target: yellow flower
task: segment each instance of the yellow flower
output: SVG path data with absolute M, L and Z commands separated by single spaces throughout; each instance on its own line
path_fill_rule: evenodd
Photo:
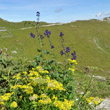
M 57 98 L 54 94 L 52 98 L 53 99 L 57 100 Z
M 30 77 L 31 80 L 35 79 L 35 77 Z
M 101 103 L 103 100 L 101 97 L 100 99 Z
M 51 103 L 51 99 L 49 98 L 45 99 L 41 99 L 40 98 L 39 103 L 45 104 L 47 104 Z
M 4 104 L 3 100 L 2 102 L 0 102 L 1 105 L 5 105 Z
M 74 104 L 74 101 L 72 100 L 68 101 L 70 100 L 64 99 L 64 102 L 63 102 L 56 100 L 52 103 L 57 107 L 59 107 L 59 109 L 64 110 L 71 110 L 71 108 Z
M 12 89 L 16 89 L 17 87 L 17 85 L 13 86 L 11 86 Z
M 16 76 L 16 79 L 20 79 L 20 76 Z
M 48 83 L 48 88 L 50 88 L 52 90 L 56 89 L 57 90 L 61 90 L 65 91 L 65 89 L 64 89 L 62 84 L 55 80 L 51 80 L 47 81 Z
M 46 76 L 47 82 L 51 81 L 50 80 L 50 78 L 47 74 Z
M 89 103 L 91 103 L 91 100 L 88 98 L 86 98 L 86 101 Z
M 26 71 L 22 73 L 25 75 L 28 73 Z
M 39 96 L 41 97 L 39 98 L 44 98 L 49 97 L 45 94 L 43 94 Z
M 35 67 L 38 69 L 42 69 L 42 67 L 40 66 Z
M 27 88 L 29 86 L 26 85 L 24 85 L 20 88 Z
M 25 78 L 22 79 L 25 80 Z
M 17 76 L 20 76 L 20 73 L 18 73 Z
M 33 72 L 36 68 L 32 68 Z
M 72 63 L 77 64 L 76 60 L 74 60 L 68 59 L 69 63 Z
M 69 68 L 69 70 L 71 70 L 73 72 L 76 70 L 72 68 Z
M 13 101 L 10 106 L 10 107 L 15 108 L 18 106 L 16 102 L 14 101 Z
M 39 71 L 42 73 L 50 73 L 46 70 L 41 70 L 43 71 Z
M 38 96 L 37 94 L 33 94 L 33 98 L 34 96 L 37 100 Z
M 16 74 L 18 75 L 13 76 L 13 78 L 20 79 L 20 73 Z
M 38 95 L 37 94 L 33 94 L 33 96 L 30 96 L 29 99 L 33 101 L 37 99 L 38 97 Z
M 22 96 L 19 96 L 20 101 L 22 98 Z
M 33 89 L 32 86 L 30 86 L 26 88 L 26 91 L 25 89 L 26 94 L 30 94 L 33 93 Z
M 16 78 L 16 76 L 13 76 L 13 78 Z
M 95 97 L 90 97 L 90 100 L 93 100 L 94 98 Z
M 13 93 L 5 93 L 4 95 L 0 96 L 0 99 L 3 101 L 8 101 L 12 94 Z
M 98 106 L 99 102 L 98 100 L 94 100 L 93 102 L 96 106 L 97 104 Z
M 103 101 L 104 100 L 98 97 L 89 97 L 91 98 L 86 98 L 86 101 L 89 103 L 93 103 L 91 104 L 97 105 Z

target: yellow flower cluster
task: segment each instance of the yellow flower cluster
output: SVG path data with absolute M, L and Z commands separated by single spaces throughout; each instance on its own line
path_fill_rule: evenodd
M 75 67 L 73 66 L 70 68 L 68 69 L 71 70 L 74 74 L 75 68 Z
M 13 76 L 13 78 L 20 79 L 20 73 L 16 74 L 18 75 Z
M 56 89 L 57 90 L 64 90 L 65 91 L 64 87 L 63 89 L 63 84 L 62 84 L 55 80 L 49 80 L 48 78 L 47 83 L 48 81 L 48 87 L 46 88 L 50 88 L 52 90 Z
M 76 60 L 74 60 L 68 59 L 69 63 L 72 64 L 77 64 Z M 75 66 L 70 66 L 72 67 L 68 69 L 74 73 L 75 69 Z
M 50 80 L 50 78 L 47 74 L 46 76 L 47 82 L 51 81 Z
M 36 100 L 36 98 L 37 100 L 39 96 L 37 94 L 33 94 L 34 95 L 29 97 L 29 99 L 32 101 Z
M 34 71 L 30 70 L 32 71 L 28 71 L 31 72 L 27 75 L 30 77 L 34 76 L 35 77 L 41 77 L 38 72 Z
M 45 94 L 41 94 L 43 95 L 40 95 L 41 100 L 40 98 L 39 103 L 44 104 L 50 104 L 52 102 L 50 98 Z
M 28 86 L 25 90 L 26 94 L 30 94 L 33 93 L 33 87 L 32 86 Z
M 30 83 L 27 85 L 17 85 L 10 87 L 14 89 L 20 88 L 25 90 L 24 91 L 26 92 L 26 94 L 30 94 L 33 93 L 33 87 L 28 85 L 30 85 Z
M 77 64 L 76 60 L 68 59 L 69 63 Z
M 64 102 L 60 102 L 62 101 L 55 100 L 53 104 L 57 107 L 59 107 L 60 110 L 70 110 L 73 105 L 74 105 L 74 101 L 72 100 L 68 101 L 70 100 L 64 99 Z
M 40 73 L 50 73 L 48 71 L 43 69 L 41 66 L 38 66 L 36 67 L 37 69 Z
M 11 93 L 5 93 L 4 95 L 0 96 L 0 102 L 4 101 L 8 101 L 12 94 L 15 94 L 13 92 Z
M 10 107 L 15 108 L 18 106 L 16 102 L 14 101 L 13 101 L 10 106 Z
M 86 98 L 86 101 L 90 104 L 92 104 L 97 105 L 103 101 L 103 99 L 98 97 L 89 97 L 91 98 Z
M 28 73 L 25 71 L 22 73 L 25 75 Z
M 4 102 L 2 101 L 0 101 L 0 105 L 4 105 Z
M 4 102 L 9 100 L 11 96 L 11 95 L 15 94 L 13 92 L 11 93 L 5 93 L 4 95 L 0 96 L 0 104 L 3 105 L 4 105 Z
M 54 94 L 52 98 L 52 99 L 57 100 L 58 99 Z

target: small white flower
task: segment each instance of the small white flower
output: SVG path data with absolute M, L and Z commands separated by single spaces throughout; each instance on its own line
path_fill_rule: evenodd
M 17 51 L 11 51 L 11 53 L 15 53 L 16 55 Z
M 80 100 L 78 99 L 77 97 L 76 101 Z
M 80 92 L 80 94 L 84 94 L 84 92 Z

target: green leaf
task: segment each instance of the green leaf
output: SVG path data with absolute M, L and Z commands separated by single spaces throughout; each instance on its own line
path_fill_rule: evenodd
M 9 78 L 7 77 L 2 74 L 3 79 L 7 80 Z
M 37 49 L 38 52 L 41 52 L 41 49 Z
M 43 54 L 48 54 L 51 53 L 46 50 L 42 51 L 45 53 Z

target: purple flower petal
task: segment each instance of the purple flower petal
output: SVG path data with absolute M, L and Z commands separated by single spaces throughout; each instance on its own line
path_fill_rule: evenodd
M 40 16 L 40 12 L 36 12 L 36 16 L 40 17 L 38 16 Z
M 60 33 L 60 37 L 62 37 L 64 35 L 61 31 Z
M 32 33 L 30 33 L 31 37 L 35 38 L 35 35 Z

